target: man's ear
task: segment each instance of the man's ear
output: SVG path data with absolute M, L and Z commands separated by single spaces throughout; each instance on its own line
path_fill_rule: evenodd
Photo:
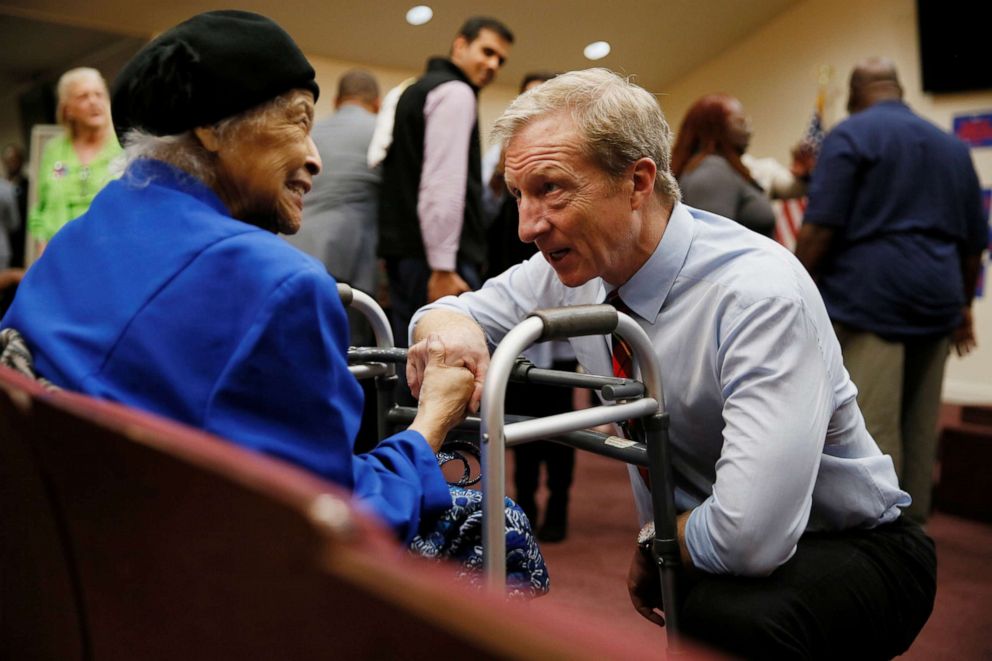
M 202 127 L 197 127 L 193 129 L 195 135 L 202 145 L 208 152 L 215 153 L 220 150 L 220 142 L 215 130 L 212 126 L 204 126 Z
M 452 59 L 461 55 L 462 51 L 470 44 L 469 40 L 463 35 L 459 35 L 452 41 L 451 51 L 450 55 Z
M 640 208 L 654 195 L 654 185 L 657 174 L 657 166 L 651 158 L 643 157 L 633 164 L 631 176 L 633 183 L 633 188 L 631 192 L 631 207 L 633 211 Z

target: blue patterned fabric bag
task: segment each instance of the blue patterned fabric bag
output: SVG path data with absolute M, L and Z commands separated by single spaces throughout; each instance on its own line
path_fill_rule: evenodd
M 452 560 L 460 565 L 455 577 L 481 588 L 484 583 L 482 545 L 482 492 L 450 485 L 453 505 L 439 517 L 432 530 L 421 532 L 410 544 L 411 551 L 424 558 Z M 505 498 L 506 561 L 507 565 L 507 596 L 512 599 L 531 599 L 547 593 L 549 589 L 549 578 L 545 562 L 533 533 L 530 522 L 521 508 L 510 499 Z

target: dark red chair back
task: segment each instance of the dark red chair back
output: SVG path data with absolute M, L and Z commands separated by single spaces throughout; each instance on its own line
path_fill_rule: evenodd
M 12 371 L 0 367 L 0 455 L 3 543 L 3 590 L 0 594 L 0 657 L 110 660 L 432 658 L 656 658 L 665 648 L 660 635 L 658 650 L 631 649 L 600 624 L 528 609 L 452 583 L 445 568 L 409 556 L 380 525 L 353 507 L 344 491 L 304 471 L 176 423 L 110 403 L 71 393 L 47 393 Z

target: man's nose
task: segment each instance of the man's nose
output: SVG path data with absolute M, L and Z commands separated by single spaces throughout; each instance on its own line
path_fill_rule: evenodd
M 518 225 L 518 236 L 521 241 L 527 243 L 532 243 L 544 233 L 547 231 L 548 225 L 544 217 L 539 205 L 523 198 L 518 205 L 519 224 Z

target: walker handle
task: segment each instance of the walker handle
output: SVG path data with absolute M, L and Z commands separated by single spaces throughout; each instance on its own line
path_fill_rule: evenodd
M 618 321 L 617 311 L 614 307 L 606 304 L 583 305 L 539 310 L 532 312 L 530 316 L 539 318 L 543 324 L 543 331 L 538 341 L 557 339 L 563 339 L 571 337 L 610 334 L 616 329 Z

